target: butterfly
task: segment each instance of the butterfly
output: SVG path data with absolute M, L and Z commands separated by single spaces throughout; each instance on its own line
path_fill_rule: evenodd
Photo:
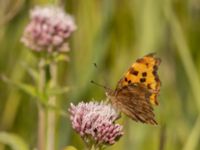
M 111 102 L 114 107 L 125 114 L 129 117 L 137 122 L 139 122 L 156 125 L 157 123 L 155 119 L 155 115 L 153 111 L 153 105 L 158 105 L 158 102 L 157 97 L 159 94 L 161 83 L 157 72 L 159 66 L 161 62 L 161 59 L 156 57 L 154 53 L 149 53 L 151 54 L 146 55 L 143 57 L 136 60 L 128 70 L 126 74 L 119 80 L 115 89 L 116 90 L 108 89 L 107 88 L 106 94 L 108 98 Z

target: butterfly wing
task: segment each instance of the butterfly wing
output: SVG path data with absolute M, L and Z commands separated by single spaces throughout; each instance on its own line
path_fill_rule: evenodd
M 157 124 L 157 123 L 154 118 L 155 117 L 152 106 L 149 100 L 149 99 L 152 94 L 153 93 L 144 86 L 145 85 L 139 84 L 129 84 L 131 85 L 123 86 L 122 88 L 115 90 L 114 94 L 111 99 L 111 101 L 114 105 L 118 109 L 137 122 L 139 121 L 139 122 L 151 124 Z
M 149 98 L 150 103 L 158 105 L 157 97 L 160 90 L 160 86 L 161 84 L 157 71 L 159 66 L 161 62 L 161 59 L 156 57 L 154 53 L 150 53 L 152 54 L 145 55 L 144 57 L 137 59 L 135 63 L 129 68 L 127 72 L 118 83 L 116 90 L 117 89 L 118 89 L 131 84 L 136 83 L 140 83 L 144 85 L 147 89 L 156 91 L 156 92 L 151 94 Z

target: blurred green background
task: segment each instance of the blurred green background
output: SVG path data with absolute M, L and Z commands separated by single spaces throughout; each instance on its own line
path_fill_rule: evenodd
M 121 121 L 125 126 L 125 135 L 114 145 L 108 148 L 108 150 L 200 150 L 200 62 L 200 0 L 87 0 L 61 0 L 56 3 L 58 3 L 65 7 L 66 11 L 74 16 L 78 28 L 70 40 L 71 51 L 69 52 L 70 62 L 66 63 L 59 63 L 59 86 L 70 86 L 70 91 L 63 95 L 59 96 L 59 102 L 61 109 L 67 112 L 70 102 L 76 103 L 79 101 L 100 100 L 105 99 L 105 90 L 90 83 L 90 79 L 106 85 L 115 88 L 117 82 L 130 65 L 139 57 L 154 51 L 162 60 L 159 70 L 160 77 L 162 84 L 159 100 L 160 105 L 155 108 L 156 116 L 159 126 L 153 126 L 137 123 L 125 117 Z M 28 21 L 30 9 L 37 5 L 51 4 L 53 0 L 0 0 L 0 76 L 4 75 L 14 81 L 34 84 L 33 80 L 29 76 L 25 68 L 28 67 L 37 68 L 37 60 L 31 52 L 20 41 L 23 30 Z M 36 101 L 24 92 L 0 80 L 0 143 L 16 143 L 23 139 L 30 149 L 36 148 L 37 138 L 37 110 Z M 57 150 L 61 150 L 68 145 L 74 145 L 79 149 L 83 149 L 83 143 L 78 135 L 72 130 L 70 122 L 68 118 L 58 114 L 58 120 L 56 140 Z M 4 135 L 5 132 L 14 134 L 17 139 Z M 0 150 L 6 150 L 11 148 L 0 145 Z M 93 66 L 94 62 L 98 65 L 97 69 Z

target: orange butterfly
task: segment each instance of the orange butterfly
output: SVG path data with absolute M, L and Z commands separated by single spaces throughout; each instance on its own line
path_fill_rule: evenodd
M 135 63 L 129 68 L 127 73 L 120 79 L 115 90 L 107 89 L 106 94 L 114 107 L 124 113 L 129 117 L 137 122 L 139 121 L 140 122 L 150 124 L 157 124 L 153 110 L 152 104 L 153 105 L 158 105 L 157 97 L 159 93 L 161 83 L 159 77 L 157 73 L 158 67 L 161 63 L 161 59 L 154 56 L 156 55 L 152 53 L 150 54 L 144 56 L 144 57 L 137 59 Z

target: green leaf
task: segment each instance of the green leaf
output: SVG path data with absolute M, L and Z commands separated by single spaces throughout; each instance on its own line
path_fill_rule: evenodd
M 24 63 L 22 63 L 22 67 L 25 69 L 35 82 L 36 83 L 38 83 L 39 79 L 39 73 L 37 71 L 26 64 Z
M 65 150 L 78 150 L 74 147 L 72 146 L 68 146 L 63 149 Z
M 24 92 L 34 97 L 39 97 L 39 95 L 36 88 L 34 86 L 22 83 L 17 83 L 16 86 Z
M 13 81 L 6 77 L 7 76 L 2 75 L 1 78 L 4 82 L 11 85 L 16 87 L 21 90 L 27 94 L 28 94 L 33 97 L 35 97 L 41 101 L 43 104 L 46 100 L 47 102 L 48 97 L 43 93 L 38 92 L 37 88 L 34 86 L 27 84 Z
M 35 91 L 37 91 L 36 88 L 30 85 L 18 82 L 13 81 L 6 77 L 7 76 L 2 75 L 1 78 L 5 83 L 15 86 L 20 89 L 26 93 L 31 95 L 32 96 L 37 96 L 37 92 Z
M 18 135 L 5 132 L 0 132 L 0 143 L 6 144 L 6 145 L 10 146 L 12 150 L 29 150 L 28 146 L 23 139 L 18 136 Z

